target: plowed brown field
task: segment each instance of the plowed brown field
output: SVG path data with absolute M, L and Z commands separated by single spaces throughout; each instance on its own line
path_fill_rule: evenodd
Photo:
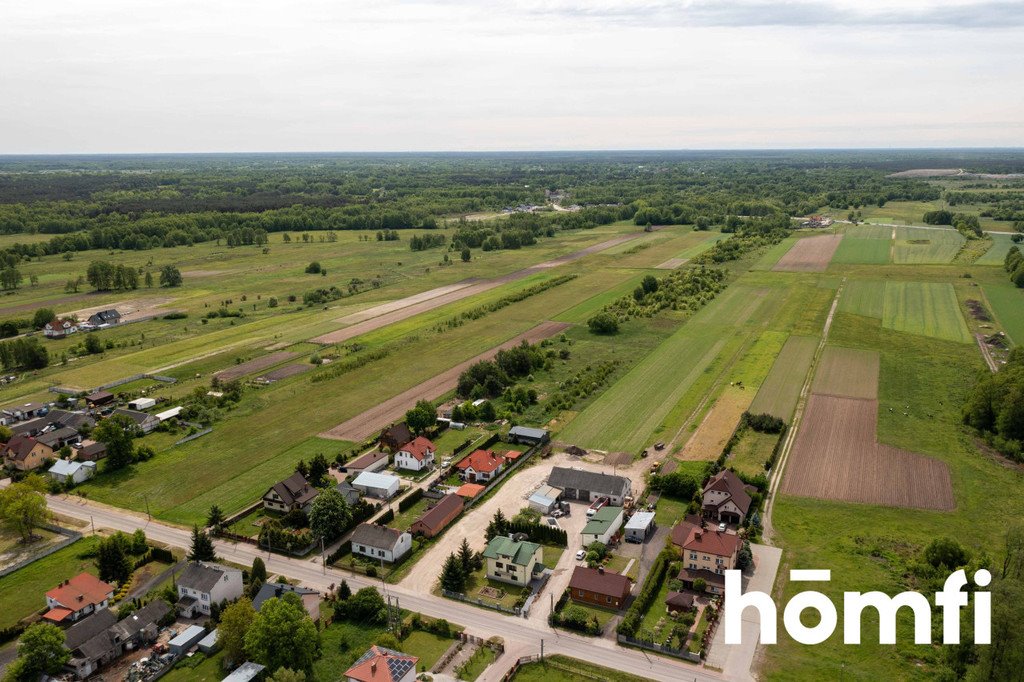
M 251 373 L 257 372 L 285 361 L 290 360 L 298 356 L 298 353 L 287 351 L 278 351 L 265 356 L 259 357 L 249 361 L 241 363 L 223 370 L 217 372 L 213 375 L 223 381 L 230 381 Z
M 806 272 L 821 272 L 826 270 L 844 235 L 822 235 L 798 240 L 776 264 L 772 270 L 779 271 Z
M 900 507 L 951 511 L 955 505 L 949 472 L 945 462 L 876 442 L 878 401 L 813 394 L 810 399 L 787 465 L 780 491 L 789 495 Z

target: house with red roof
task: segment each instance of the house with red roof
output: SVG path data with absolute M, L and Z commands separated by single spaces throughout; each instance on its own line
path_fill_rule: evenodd
M 55 316 L 51 321 L 46 323 L 43 328 L 44 335 L 48 338 L 53 338 L 57 339 L 62 338 L 79 331 L 78 322 L 75 318 L 59 318 Z
M 671 536 L 672 542 L 681 552 L 684 566 L 677 578 L 688 588 L 692 589 L 696 580 L 700 579 L 704 581 L 706 591 L 717 594 L 724 594 L 724 571 L 736 568 L 738 552 L 742 546 L 742 540 L 735 534 L 716 530 L 711 531 L 685 521 L 674 527 Z
M 346 682 L 412 682 L 416 679 L 418 658 L 380 646 L 374 645 L 345 672 Z
M 468 456 L 459 461 L 456 466 L 463 480 L 474 483 L 490 481 L 503 470 L 507 462 L 506 457 L 491 450 L 476 450 Z
M 27 434 L 18 434 L 11 437 L 8 442 L 0 447 L 0 455 L 6 465 L 21 471 L 28 471 L 36 469 L 46 461 L 56 459 L 57 455 L 52 447 Z
M 403 445 L 395 452 L 394 461 L 394 467 L 414 471 L 423 471 L 433 468 L 435 459 L 436 447 L 430 440 L 422 436 L 420 436 Z
M 114 595 L 115 587 L 88 573 L 81 573 L 55 587 L 46 593 L 46 603 L 49 610 L 43 615 L 43 619 L 51 623 L 66 624 L 76 622 L 98 610 L 107 608 Z

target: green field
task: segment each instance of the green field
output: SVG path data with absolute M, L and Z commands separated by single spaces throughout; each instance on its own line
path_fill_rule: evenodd
M 796 237 L 789 237 L 767 249 L 753 265 L 751 270 L 760 271 L 770 271 L 781 258 L 798 240 Z
M 770 457 L 779 439 L 778 434 L 766 434 L 757 432 L 747 427 L 739 439 L 726 462 L 726 466 L 746 475 L 755 476 L 765 472 L 765 463 Z
M 845 287 L 839 301 L 838 310 L 881 320 L 883 316 L 886 297 L 886 283 L 881 281 L 861 280 L 851 280 Z
M 786 342 L 771 368 L 770 372 L 762 384 L 748 411 L 754 414 L 772 414 L 788 421 L 796 405 L 799 394 L 819 341 L 818 337 L 791 336 Z
M 960 309 L 953 286 L 947 283 L 887 282 L 885 286 L 885 300 L 882 319 L 885 328 L 966 343 L 973 342 Z
M 998 284 L 984 284 L 982 288 L 998 321 L 1002 326 L 1005 332 L 1016 345 L 1024 344 L 1024 289 L 1017 288 L 1012 284 L 1007 282 Z
M 1003 266 L 1006 255 L 1009 250 L 1014 244 L 1010 234 L 995 234 L 991 233 L 987 236 L 992 239 L 993 243 L 986 253 L 976 260 L 974 264 L 981 265 L 994 265 Z
M 845 264 L 888 264 L 890 260 L 891 242 L 887 240 L 868 238 L 856 238 L 846 235 L 840 243 L 830 263 Z
M 8 627 L 46 607 L 45 593 L 63 580 L 68 579 L 84 571 L 96 575 L 97 571 L 93 558 L 84 558 L 80 556 L 87 553 L 98 545 L 98 538 L 91 537 L 82 539 L 26 566 L 13 573 L 0 578 L 0 604 L 4 604 L 0 611 L 0 629 Z
M 906 227 L 897 227 L 897 239 L 893 255 L 893 262 L 897 264 L 919 264 L 950 263 L 967 240 L 954 229 L 937 228 L 933 229 Z

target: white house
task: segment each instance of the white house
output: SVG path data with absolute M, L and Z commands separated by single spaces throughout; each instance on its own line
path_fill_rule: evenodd
M 65 484 L 69 482 L 77 483 L 81 483 L 95 475 L 96 469 L 96 461 L 85 461 L 83 462 L 58 459 L 51 468 L 47 472 L 52 479 Z
M 483 552 L 486 563 L 486 574 L 488 578 L 502 582 L 523 586 L 527 585 L 536 573 L 543 570 L 541 545 L 532 542 L 515 540 L 501 535 L 492 538 Z
M 402 479 L 394 475 L 363 471 L 352 482 L 352 486 L 361 492 L 365 495 L 381 499 L 389 499 L 398 493 Z
M 415 471 L 429 470 L 434 466 L 436 447 L 429 439 L 419 436 L 396 451 L 394 459 L 395 467 Z
M 78 323 L 76 319 L 70 318 L 55 318 L 44 325 L 43 330 L 45 336 L 49 338 L 63 338 L 68 335 L 79 331 Z
M 351 541 L 352 553 L 361 555 L 387 563 L 393 563 L 401 559 L 412 549 L 412 535 L 408 532 L 403 532 L 386 526 L 361 523 L 353 532 Z
M 216 564 L 201 562 L 191 562 L 177 580 L 177 588 L 179 599 L 176 605 L 179 613 L 186 618 L 193 618 L 199 614 L 210 615 L 210 604 L 236 599 L 243 594 L 243 578 L 240 570 Z
M 604 506 L 595 513 L 588 521 L 581 533 L 583 546 L 587 546 L 594 542 L 599 542 L 606 545 L 622 526 L 623 522 L 623 509 L 620 507 Z
M 725 469 L 710 478 L 702 493 L 702 513 L 705 517 L 709 517 L 727 523 L 739 524 L 743 523 L 750 509 L 752 499 L 741 479 L 733 471 Z

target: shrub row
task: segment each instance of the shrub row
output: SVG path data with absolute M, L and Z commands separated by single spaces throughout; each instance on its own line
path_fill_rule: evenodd
M 674 557 L 672 550 L 666 549 L 660 552 L 645 581 L 643 587 L 617 628 L 617 633 L 629 637 L 635 636 L 645 613 L 660 590 L 666 575 L 669 566 Z

